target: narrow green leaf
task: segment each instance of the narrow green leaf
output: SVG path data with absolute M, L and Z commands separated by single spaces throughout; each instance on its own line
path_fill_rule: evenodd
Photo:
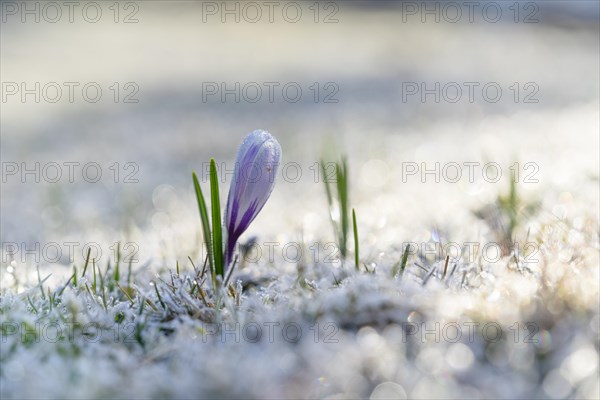
M 120 242 L 117 244 L 116 258 L 115 265 L 114 280 L 115 282 L 119 282 L 120 277 L 120 273 L 119 268 L 121 259 Z
M 127 298 L 132 306 L 134 305 L 134 301 L 129 293 L 124 289 L 117 283 L 117 287 L 121 290 L 122 294 L 123 292 Z M 129 287 L 126 288 L 129 290 L 131 290 L 131 288 Z
M 49 301 L 48 300 L 49 310 L 52 311 L 52 306 L 54 303 L 54 299 L 50 291 L 50 288 L 47 288 Z
M 403 254 L 402 258 L 401 269 L 401 273 L 403 274 L 407 263 L 408 257 L 409 252 L 408 254 L 409 245 L 407 245 Z
M 102 293 L 102 299 L 103 305 L 106 311 L 107 311 L 107 306 L 106 295 L 106 291 L 103 290 Z
M 216 281 L 215 268 L 214 266 L 211 233 L 210 223 L 208 217 L 205 199 L 202 192 L 198 179 L 195 172 L 193 172 L 192 175 L 201 219 L 204 239 L 208 254 L 208 260 L 212 278 L 215 285 Z
M 328 203 L 330 210 L 333 205 L 331 190 L 327 176 L 327 173 L 325 168 L 325 164 L 324 160 L 321 160 L 320 163 L 321 172 L 324 185 L 325 185 Z
M 92 246 L 88 247 L 87 255 L 86 256 L 86 260 L 84 266 L 83 272 L 81 276 L 82 278 L 85 276 L 89 262 L 90 258 L 91 251 L 91 247 Z
M 442 278 L 443 280 L 446 277 L 447 271 L 449 260 L 449 256 L 446 256 L 444 267 Z
M 216 274 L 223 278 L 224 273 L 223 258 L 222 231 L 222 226 L 220 206 L 220 199 L 219 192 L 218 177 L 215 160 L 211 158 L 210 167 L 211 201 L 213 244 L 213 253 L 215 270 Z
M 60 297 L 64 291 L 68 286 L 72 279 L 76 281 L 76 270 L 71 276 L 67 282 L 65 284 L 58 292 L 57 296 Z
M 127 286 L 130 287 L 131 287 L 132 268 L 133 256 L 134 255 L 131 255 L 128 263 L 128 267 L 127 282 Z
M 92 285 L 92 289 L 95 295 L 97 286 L 96 272 L 95 259 L 92 260 L 93 271 L 94 277 Z
M 100 289 L 102 293 L 105 291 L 104 277 L 101 272 L 101 268 L 99 266 L 98 268 L 98 273 L 100 280 Z M 107 273 L 110 266 L 110 261 L 107 269 Z M 105 276 L 107 275 L 105 272 Z
M 357 222 L 355 210 L 353 207 L 352 212 L 353 225 L 354 239 L 355 261 L 356 269 L 359 270 L 359 242 L 358 235 Z
M 45 299 L 45 295 L 43 287 L 43 283 L 45 280 L 46 279 L 42 280 L 41 278 L 39 270 L 39 264 L 37 267 L 37 272 L 38 284 L 41 292 L 41 296 L 44 301 Z
M 92 288 L 91 290 L 89 286 L 86 282 L 85 285 L 85 286 L 89 294 L 91 299 L 97 304 L 98 304 L 96 299 L 95 294 L 92 293 Z
M 396 276 L 400 270 L 403 274 L 408 258 L 408 245 L 407 245 L 400 260 L 394 265 L 391 272 L 392 278 L 396 277 Z
M 510 182 L 509 207 L 508 206 L 509 222 L 509 227 L 507 235 L 508 242 L 512 244 L 513 238 L 513 234 L 516 228 L 518 221 L 517 217 L 518 217 L 517 211 L 518 207 L 518 199 L 517 188 L 515 180 L 511 179 Z
M 138 312 L 138 316 L 139 315 L 141 316 L 145 307 L 146 301 L 146 300 L 145 296 L 142 296 L 140 303 L 140 307 Z
M 340 227 L 338 222 L 334 217 L 335 212 L 333 200 L 332 189 L 332 185 L 328 178 L 324 160 L 320 160 L 320 165 L 323 182 L 325 186 L 326 192 L 329 211 L 329 215 L 336 238 L 338 242 L 338 247 L 341 247 L 341 236 Z M 337 177 L 338 163 L 336 163 L 336 183 L 337 181 Z
M 340 250 L 343 258 L 346 258 L 347 250 L 347 239 L 349 226 L 348 209 L 347 163 L 345 156 L 340 163 L 339 162 L 336 169 L 338 196 L 339 200 L 340 212 L 341 231 Z
M 159 291 L 156 283 L 153 283 L 154 288 L 157 295 L 159 301 L 161 305 L 165 310 L 167 309 L 164 302 L 163 301 Z
M 111 278 L 114 278 L 114 275 L 110 274 L 111 268 L 110 258 L 107 263 L 107 268 L 104 276 L 105 280 L 106 278 L 108 291 L 111 292 L 114 290 L 114 280 Z M 102 280 L 101 282 L 104 284 Z
M 28 294 L 27 297 L 27 298 L 30 305 L 35 313 L 37 314 L 38 312 L 37 308 L 35 307 L 30 297 L 29 296 Z

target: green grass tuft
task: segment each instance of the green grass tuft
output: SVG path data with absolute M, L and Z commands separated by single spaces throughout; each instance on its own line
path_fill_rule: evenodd
M 347 248 L 349 225 L 349 187 L 347 161 L 345 157 L 342 157 L 341 161 L 335 163 L 335 178 L 333 179 L 328 176 L 325 166 L 325 162 L 321 159 L 321 169 L 323 180 L 325 186 L 328 204 L 330 217 L 338 244 L 338 246 L 342 259 L 346 260 L 348 253 L 348 246 Z M 336 193 L 335 204 L 334 203 L 333 189 L 331 188 L 335 182 Z M 335 217 L 338 213 L 338 218 Z

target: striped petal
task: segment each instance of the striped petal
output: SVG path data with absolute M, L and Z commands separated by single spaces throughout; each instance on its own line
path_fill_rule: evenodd
M 245 231 L 261 210 L 272 192 L 281 156 L 281 147 L 275 138 L 268 132 L 261 130 L 255 130 L 244 139 L 238 151 L 233 179 L 230 187 L 225 214 L 225 228 L 227 232 L 227 243 L 225 253 L 225 264 L 227 268 L 232 261 L 236 243 L 241 234 Z

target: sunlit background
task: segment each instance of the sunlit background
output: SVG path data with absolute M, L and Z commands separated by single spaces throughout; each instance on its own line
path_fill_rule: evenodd
M 460 2 L 460 19 L 456 7 L 390 2 L 343 2 L 271 6 L 258 3 L 262 17 L 255 23 L 257 7 L 242 4 L 226 6 L 220 2 L 151 2 L 120 3 L 118 8 L 102 3 L 100 20 L 93 24 L 95 7 L 75 7 L 70 24 L 68 8 L 61 7 L 63 15 L 55 24 L 56 10 L 38 3 L 39 13 L 21 15 L 24 9 L 35 10 L 35 3 L 18 3 L 14 16 L 11 2 L 3 3 L 2 43 L 2 161 L 16 163 L 3 166 L 2 215 L 3 241 L 30 243 L 61 240 L 84 231 L 91 242 L 105 230 L 115 235 L 136 227 L 151 235 L 163 232 L 196 212 L 191 196 L 191 173 L 212 157 L 231 166 L 239 142 L 246 133 L 258 128 L 271 131 L 282 143 L 285 162 L 296 162 L 286 172 L 265 213 L 256 221 L 272 234 L 299 230 L 305 222 L 327 218 L 309 218 L 324 209 L 321 184 L 315 183 L 315 163 L 323 156 L 330 161 L 349 154 L 354 201 L 366 225 L 392 224 L 408 240 L 407 225 L 442 222 L 457 205 L 463 209 L 507 185 L 506 178 L 492 184 L 483 180 L 481 167 L 475 170 L 476 184 L 470 184 L 465 166 L 457 184 L 435 184 L 433 174 L 421 179 L 421 162 L 434 169 L 434 163 L 498 162 L 505 177 L 514 162 L 520 162 L 521 176 L 525 162 L 537 163 L 539 183 L 523 184 L 523 190 L 544 190 L 560 185 L 575 195 L 598 171 L 598 5 L 595 1 L 507 4 L 481 2 L 472 12 Z M 420 172 L 402 181 L 402 162 L 417 162 Z M 163 215 L 165 203 L 177 198 L 176 214 Z M 49 163 L 58 162 L 62 176 L 53 184 L 56 171 Z M 592 191 L 586 200 L 598 205 L 597 192 Z M 24 169 L 37 169 L 40 183 L 34 174 L 22 175 Z M 61 88 L 61 98 L 54 104 L 56 85 Z M 103 92 L 94 104 L 96 86 Z M 498 102 L 495 98 L 496 85 L 502 89 Z M 98 163 L 102 177 L 94 184 L 98 167 Z M 423 90 L 440 89 L 422 97 Z M 154 256 L 149 248 L 141 258 Z M 166 240 L 176 240 L 177 229 Z M 494 14 L 501 4 L 501 19 Z

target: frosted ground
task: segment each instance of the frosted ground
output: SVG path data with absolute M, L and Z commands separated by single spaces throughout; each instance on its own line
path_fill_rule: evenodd
M 2 326 L 0 389 L 1 398 L 255 398 L 599 398 L 599 307 L 598 150 L 599 102 L 597 9 L 590 11 L 583 2 L 559 16 L 543 7 L 540 24 L 401 24 L 399 9 L 341 6 L 338 24 L 198 24 L 199 6 L 186 2 L 167 8 L 161 2 L 141 3 L 139 24 L 55 25 L 2 24 L 2 81 L 62 81 L 137 82 L 140 88 L 138 103 L 2 103 L 2 162 L 99 162 L 107 175 L 112 164 L 137 163 L 136 183 L 114 182 L 110 174 L 99 182 L 36 182 L 10 179 L 2 183 L 2 248 L 0 315 Z M 241 241 L 255 237 L 263 256 L 240 264 L 219 308 L 208 280 L 202 281 L 201 227 L 189 174 L 213 157 L 231 167 L 240 139 L 256 127 L 270 130 L 283 145 L 283 163 L 297 162 L 303 173 L 298 181 L 282 175 L 268 204 Z M 356 273 L 353 260 L 329 262 L 326 244 L 334 241 L 323 184 L 315 181 L 314 164 L 322 157 L 334 161 L 342 154 L 349 156 L 351 203 L 358 213 L 361 271 Z M 337 82 L 339 103 L 202 102 L 201 84 L 207 81 L 295 81 L 307 88 L 314 82 Z M 516 103 L 507 95 L 498 103 L 460 101 L 454 104 L 402 100 L 400 88 L 405 81 L 499 82 L 508 94 L 512 82 L 535 82 L 539 87 L 538 104 Z M 498 258 L 465 252 L 445 269 L 445 254 L 425 250 L 446 244 L 501 243 L 507 218 L 497 201 L 509 194 L 510 167 L 519 162 L 517 242 L 535 246 Z M 474 183 L 465 177 L 455 183 L 402 173 L 409 163 L 499 163 L 504 176 L 497 182 L 488 182 L 477 168 Z M 6 243 L 60 243 L 63 253 L 59 261 L 6 256 Z M 137 262 L 120 261 L 120 278 L 115 282 L 114 246 L 116 242 L 135 244 Z M 91 261 L 83 278 L 85 243 L 98 243 L 103 252 L 95 285 Z M 427 254 L 410 254 L 404 272 L 397 271 L 406 243 L 417 243 Z M 300 243 L 304 257 L 281 253 L 287 243 Z M 535 182 L 524 182 L 527 162 L 536 164 Z M 64 243 L 78 243 L 72 261 Z M 273 259 L 269 260 L 267 243 L 276 243 Z M 77 284 L 70 280 L 76 266 Z

